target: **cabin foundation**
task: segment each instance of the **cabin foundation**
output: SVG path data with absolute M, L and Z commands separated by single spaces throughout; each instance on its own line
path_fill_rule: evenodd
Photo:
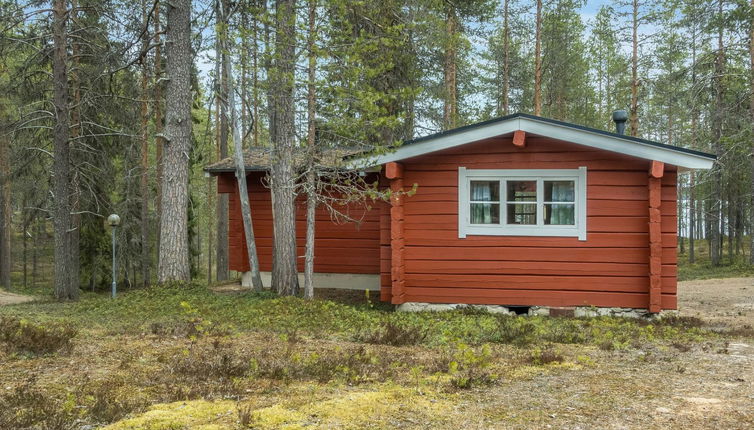
M 518 306 L 483 305 L 453 304 L 443 304 L 419 302 L 407 302 L 395 307 L 398 312 L 437 312 L 467 309 L 486 311 L 492 314 L 538 316 L 592 317 L 606 316 L 639 319 L 654 319 L 677 315 L 677 310 L 664 310 L 660 312 L 651 312 L 647 309 L 637 308 L 609 307 L 580 306 L 576 307 L 560 307 L 532 306 L 525 312 L 521 312 Z

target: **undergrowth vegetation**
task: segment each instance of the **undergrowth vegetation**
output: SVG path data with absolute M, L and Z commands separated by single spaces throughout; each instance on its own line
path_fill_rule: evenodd
M 113 300 L 101 295 L 86 294 L 79 303 L 36 302 L 0 308 L 0 341 L 10 347 L 0 353 L 0 384 L 7 387 L 0 396 L 0 428 L 74 428 L 68 424 L 97 425 L 115 422 L 156 405 L 181 401 L 228 400 L 241 401 L 253 395 L 266 396 L 298 385 L 355 387 L 386 383 L 441 393 L 484 387 L 517 377 L 516 369 L 531 367 L 541 369 L 589 365 L 591 358 L 569 350 L 577 345 L 584 350 L 624 351 L 650 344 L 680 351 L 676 346 L 716 339 L 720 335 L 708 330 L 700 320 L 691 318 L 665 318 L 654 322 L 604 317 L 579 319 L 497 315 L 471 309 L 437 313 L 396 313 L 367 303 L 360 305 L 249 293 L 222 296 L 200 285 L 174 285 L 127 292 Z M 21 381 L 11 376 L 18 367 L 29 377 Z M 250 422 L 253 411 L 247 410 L 237 419 Z M 70 366 L 50 365 L 62 357 Z

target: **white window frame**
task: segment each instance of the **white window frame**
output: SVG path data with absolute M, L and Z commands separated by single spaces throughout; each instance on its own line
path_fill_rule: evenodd
M 459 166 L 458 173 L 458 238 L 464 238 L 468 235 L 526 236 L 576 237 L 583 242 L 587 239 L 586 227 L 587 211 L 587 169 L 584 165 L 576 169 L 468 169 Z M 575 182 L 575 225 L 544 225 L 544 195 L 543 184 L 544 180 L 566 180 Z M 507 218 L 507 189 L 503 183 L 507 180 L 537 180 L 537 225 L 516 225 L 506 224 Z M 500 224 L 470 224 L 470 183 L 472 181 L 500 181 Z

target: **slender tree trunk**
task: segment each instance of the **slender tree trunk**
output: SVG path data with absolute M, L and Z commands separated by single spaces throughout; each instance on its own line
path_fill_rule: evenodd
M 631 87 L 631 102 L 629 118 L 630 131 L 630 135 L 636 137 L 638 136 L 638 129 L 639 125 L 638 120 L 638 90 L 639 86 L 638 75 L 638 37 L 639 15 L 639 0 L 632 0 L 632 51 L 631 72 L 632 76 Z
M 295 140 L 294 117 L 295 113 L 294 98 L 294 70 L 296 62 L 295 46 L 296 42 L 296 0 L 276 0 L 276 30 L 274 64 L 271 85 L 272 102 L 270 119 L 272 148 L 271 185 L 274 225 L 274 244 L 272 281 L 274 289 L 281 295 L 294 295 L 298 293 L 295 192 L 295 172 L 293 164 L 293 148 Z
M 11 287 L 11 271 L 12 267 L 11 250 L 11 236 L 12 224 L 11 201 L 10 160 L 10 141 L 6 138 L 7 132 L 3 124 L 0 128 L 0 164 L 0 288 L 4 288 L 8 291 Z M 5 113 L 0 105 L 0 121 L 5 121 Z M 26 244 L 24 237 L 24 245 Z
M 445 130 L 455 128 L 457 124 L 457 57 L 458 19 L 453 5 L 448 6 L 446 20 L 446 43 L 444 65 L 444 85 L 445 89 L 444 112 L 443 120 Z
M 24 288 L 28 288 L 28 244 L 29 228 L 30 222 L 26 218 L 26 213 L 25 208 L 22 212 L 22 219 L 23 223 L 22 230 L 22 238 L 23 270 L 23 284 Z M 24 209 L 26 206 L 24 203 Z
M 259 12 L 257 0 L 254 0 L 254 15 L 252 21 L 252 42 L 251 46 L 252 76 L 253 117 L 251 122 L 253 140 L 251 146 L 260 146 L 259 137 L 259 125 L 260 121 L 259 110 L 260 99 L 259 96 L 259 66 L 258 62 L 259 52 L 258 38 L 259 28 Z
M 542 0 L 536 0 L 536 7 L 535 30 L 535 51 L 534 90 L 534 115 L 541 116 L 542 112 L 541 105 L 542 66 L 541 50 L 542 38 Z
M 79 159 L 77 148 L 80 144 L 80 140 L 83 133 L 81 114 L 81 81 L 80 77 L 81 65 L 81 48 L 78 37 L 74 37 L 72 45 L 72 64 L 71 83 L 73 95 L 73 104 L 70 109 L 71 121 L 71 138 L 69 144 L 69 154 L 71 163 L 70 182 L 71 226 L 69 230 L 70 261 L 69 274 L 70 289 L 78 290 L 80 286 L 80 255 L 81 203 L 80 178 L 78 169 Z M 81 28 L 78 22 L 78 0 L 72 0 L 70 13 L 71 19 L 71 28 L 75 32 Z
M 156 196 L 155 200 L 156 224 L 156 241 L 159 245 L 161 238 L 162 200 L 163 160 L 164 143 L 162 138 L 163 130 L 162 105 L 162 67 L 161 42 L 160 1 L 156 0 L 154 10 L 154 32 L 155 36 L 154 75 L 155 83 L 154 87 L 153 116 L 154 117 L 156 162 Z M 160 250 L 157 245 L 157 261 L 160 260 L 159 254 Z
M 216 0 L 218 21 L 217 25 L 216 46 L 217 51 L 216 58 L 217 85 L 216 92 L 216 100 L 219 111 L 216 120 L 219 131 L 218 150 L 218 159 L 225 159 L 228 155 L 228 99 L 229 95 L 228 88 L 228 78 L 225 73 L 226 66 L 229 61 L 228 51 L 222 47 L 227 46 L 228 35 L 227 26 L 228 0 Z M 229 255 L 228 234 L 229 206 L 228 195 L 224 193 L 218 195 L 216 207 L 217 230 L 216 235 L 217 239 L 216 250 L 216 277 L 218 281 L 228 280 L 229 274 Z
M 749 214 L 750 236 L 750 264 L 754 264 L 754 13 L 751 13 L 750 28 L 749 52 L 750 68 L 750 106 L 751 124 L 752 130 L 751 134 L 752 138 L 750 159 L 751 169 L 751 186 L 750 190 L 751 198 L 751 206 Z M 751 0 L 750 6 L 750 10 L 754 11 L 754 0 Z
M 695 263 L 695 239 L 701 236 L 697 232 L 697 206 L 695 189 L 696 183 L 696 176 L 693 170 L 690 173 L 689 204 L 689 222 L 690 226 L 689 233 L 689 263 Z M 696 99 L 691 99 L 691 147 L 697 149 L 697 131 L 698 111 Z M 696 88 L 696 52 L 697 38 L 696 24 L 694 24 L 692 30 L 692 37 L 691 46 L 692 50 L 691 67 L 691 80 L 692 88 Z
M 59 300 L 78 300 L 78 288 L 72 289 L 70 281 L 71 274 L 70 241 L 69 230 L 71 226 L 70 193 L 70 158 L 69 145 L 70 129 L 68 90 L 67 51 L 67 9 L 66 0 L 53 0 L 53 102 L 55 113 L 55 122 L 53 130 L 53 146 L 54 150 L 53 163 L 54 182 L 53 186 L 54 198 L 54 234 L 55 238 L 54 253 L 54 289 L 55 297 Z
M 235 94 L 230 58 L 228 56 L 224 61 L 224 82 L 227 89 L 228 98 L 224 100 L 230 113 L 230 125 L 232 133 L 234 148 L 234 156 L 236 168 L 236 177 L 239 189 L 239 193 L 249 265 L 252 277 L 252 285 L 255 291 L 262 291 L 263 287 L 260 271 L 251 211 L 248 193 L 242 142 L 240 131 L 239 117 L 236 109 Z M 228 40 L 222 37 L 221 46 L 224 53 L 228 53 Z M 223 16 L 226 14 L 225 3 L 219 5 Z
M 190 23 L 192 2 L 188 0 L 173 0 L 169 3 L 167 17 L 167 39 L 170 43 L 166 44 L 168 82 L 166 88 L 166 111 L 164 164 L 163 183 L 160 255 L 158 274 L 159 282 L 163 283 L 174 280 L 189 281 L 191 275 L 190 271 L 188 229 L 188 188 L 189 156 L 192 144 L 191 89 L 191 72 L 193 60 L 191 48 L 191 32 Z
M 725 64 L 723 38 L 723 22 L 718 23 L 718 43 L 714 69 L 715 75 L 713 80 L 714 84 L 715 103 L 714 108 L 712 130 L 715 153 L 718 157 L 718 161 L 713 169 L 713 192 L 711 212 L 710 216 L 711 228 L 711 240 L 710 255 L 712 264 L 717 267 L 720 263 L 721 253 L 721 224 L 720 220 L 722 205 L 721 197 L 722 193 L 722 171 L 719 163 L 719 159 L 722 155 L 722 129 L 725 116 L 723 112 L 724 106 L 724 98 L 723 79 Z M 718 0 L 718 18 L 722 19 L 723 9 L 723 0 Z
M 502 115 L 509 115 L 509 103 L 510 81 L 510 39 L 509 16 L 509 0 L 503 0 L 503 54 L 502 77 Z
M 316 108 L 315 70 L 316 64 L 315 44 L 316 32 L 316 0 L 309 0 L 308 44 L 308 76 L 307 99 L 308 130 L 307 141 L 309 152 L 309 166 L 306 177 L 307 189 L 307 219 L 304 286 L 304 297 L 310 299 L 314 297 L 313 277 L 314 273 L 316 206 L 317 200 L 316 190 L 317 174 L 315 168 L 315 160 L 316 126 L 315 122 Z
M 149 192 L 149 163 L 148 159 L 149 151 L 149 144 L 148 123 L 149 119 L 148 104 L 148 100 L 150 95 L 148 87 L 149 77 L 149 69 L 145 54 L 142 58 L 141 70 L 142 74 L 141 79 L 141 104 L 140 108 L 141 120 L 141 167 L 140 184 L 141 206 L 140 210 L 141 226 L 141 274 L 144 287 L 148 286 L 150 282 L 150 259 L 149 236 L 149 203 L 150 199 Z M 142 0 L 142 5 L 144 13 L 143 17 L 145 25 L 148 23 L 148 16 L 147 3 Z M 147 30 L 144 39 L 144 44 L 142 48 L 146 49 L 149 42 L 149 31 Z

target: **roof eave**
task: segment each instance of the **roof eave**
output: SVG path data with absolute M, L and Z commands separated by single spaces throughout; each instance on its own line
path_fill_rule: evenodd
M 672 147 L 655 142 L 600 131 L 552 120 L 520 114 L 516 114 L 475 126 L 471 126 L 423 138 L 407 143 L 390 153 L 354 159 L 349 163 L 353 168 L 369 167 L 406 159 L 514 132 L 519 130 L 577 144 L 645 159 L 659 161 L 687 169 L 711 169 L 715 160 L 714 156 L 695 151 Z

